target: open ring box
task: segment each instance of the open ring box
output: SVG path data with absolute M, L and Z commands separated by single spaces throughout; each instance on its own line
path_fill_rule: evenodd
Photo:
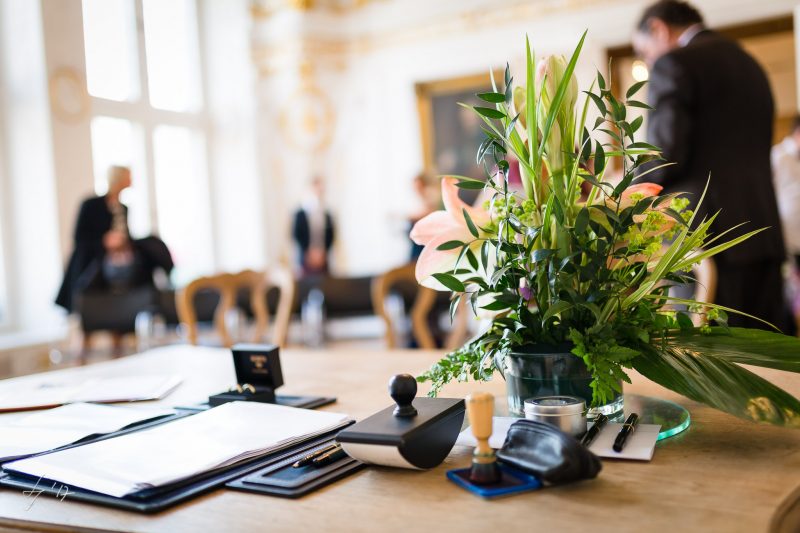
M 275 389 L 284 384 L 279 355 L 279 348 L 275 345 L 237 344 L 232 347 L 232 352 L 237 382 L 240 389 L 249 384 L 253 387 L 246 387 L 252 390 L 229 391 L 209 396 L 209 406 L 214 407 L 232 401 L 251 401 L 269 403 L 276 403 Z

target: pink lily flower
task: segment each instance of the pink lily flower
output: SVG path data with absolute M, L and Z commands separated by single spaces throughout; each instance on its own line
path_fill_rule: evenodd
M 433 212 L 417 222 L 411 230 L 410 237 L 416 243 L 424 246 L 416 264 L 415 274 L 418 282 L 422 285 L 436 290 L 447 291 L 448 289 L 438 282 L 432 275 L 436 273 L 447 273 L 453 270 L 461 249 L 457 248 L 450 250 L 437 250 L 439 246 L 450 241 L 472 242 L 475 238 L 470 232 L 465 220 L 463 210 L 467 212 L 481 235 L 486 234 L 480 228 L 490 223 L 490 214 L 485 210 L 469 206 L 458 197 L 457 178 L 445 177 L 442 181 L 442 197 L 445 210 Z M 471 246 L 477 248 L 481 244 L 479 240 Z
M 664 188 L 660 185 L 649 182 L 642 182 L 630 186 L 621 194 L 619 211 L 621 211 L 637 203 L 631 199 L 631 195 L 638 194 L 645 197 L 657 196 Z M 609 199 L 606 199 L 606 204 L 613 208 L 614 202 Z

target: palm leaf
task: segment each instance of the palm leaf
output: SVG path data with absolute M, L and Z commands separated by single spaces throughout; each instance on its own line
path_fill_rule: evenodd
M 703 334 L 696 330 L 671 334 L 663 339 L 666 345 L 719 358 L 735 363 L 771 368 L 785 371 L 800 372 L 800 338 L 788 336 L 769 331 L 747 328 L 724 328 L 714 327 L 709 334 Z
M 725 358 L 696 352 L 667 344 L 650 346 L 632 361 L 633 367 L 646 378 L 689 398 L 734 415 L 752 421 L 800 428 L 800 401 L 771 383 Z

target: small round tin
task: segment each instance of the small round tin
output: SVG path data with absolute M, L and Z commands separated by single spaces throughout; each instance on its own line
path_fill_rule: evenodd
M 528 399 L 524 401 L 525 418 L 550 424 L 571 435 L 577 436 L 585 432 L 587 428 L 587 423 L 585 401 L 581 398 L 570 396 L 542 396 Z

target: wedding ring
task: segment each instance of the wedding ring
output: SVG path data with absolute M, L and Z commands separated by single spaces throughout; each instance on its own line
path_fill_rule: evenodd
M 243 389 L 241 385 L 237 384 L 234 388 L 234 386 L 231 386 L 228 390 L 228 392 L 233 392 L 242 393 L 243 391 Z
M 255 388 L 253 385 L 249 384 L 245 384 L 240 388 L 242 389 L 251 393 L 251 394 L 255 394 L 256 392 Z

